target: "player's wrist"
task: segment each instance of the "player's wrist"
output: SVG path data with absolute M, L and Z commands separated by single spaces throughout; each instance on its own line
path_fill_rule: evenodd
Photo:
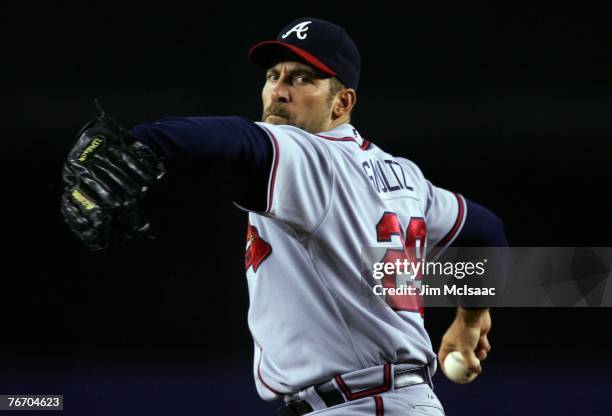
M 483 316 L 489 314 L 489 308 L 464 308 L 458 305 L 457 309 L 457 313 L 456 318 L 462 321 L 467 325 L 474 324 L 478 323 Z

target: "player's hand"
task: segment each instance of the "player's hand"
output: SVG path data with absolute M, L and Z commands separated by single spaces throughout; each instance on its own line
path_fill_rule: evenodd
M 470 371 L 477 373 L 482 373 L 482 368 L 479 361 L 485 359 L 491 348 L 487 335 L 491 328 L 491 319 L 489 309 L 466 310 L 458 306 L 456 318 L 443 336 L 438 355 L 440 363 L 444 363 L 447 355 L 453 351 L 459 351 L 462 355 Z
M 61 199 L 60 210 L 70 229 L 92 250 L 100 250 L 139 236 L 148 237 L 150 232 L 150 225 L 139 204 L 151 185 L 159 181 L 165 172 L 163 164 L 146 146 L 136 141 L 120 126 L 102 111 L 100 116 L 85 125 L 77 137 L 77 141 L 68 155 L 63 172 L 64 191 Z

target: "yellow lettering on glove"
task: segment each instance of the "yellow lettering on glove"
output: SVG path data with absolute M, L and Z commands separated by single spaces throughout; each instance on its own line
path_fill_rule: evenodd
M 104 142 L 104 139 L 101 137 L 96 137 L 91 141 L 90 145 L 87 146 L 78 159 L 80 162 L 84 162 L 90 154 Z
M 79 190 L 75 189 L 72 192 L 72 194 L 73 198 L 81 204 L 86 210 L 90 210 L 96 207 L 96 205 L 85 197 Z

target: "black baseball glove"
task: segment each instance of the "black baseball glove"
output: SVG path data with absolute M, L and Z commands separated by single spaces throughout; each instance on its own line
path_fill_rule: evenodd
M 137 141 L 122 127 L 100 110 L 100 115 L 85 125 L 77 136 L 77 141 L 70 152 L 64 165 L 63 174 L 64 190 L 61 200 L 61 212 L 70 229 L 92 250 L 100 250 L 136 237 L 151 237 L 150 224 L 139 204 L 151 186 L 160 180 L 165 173 L 163 164 L 148 147 Z

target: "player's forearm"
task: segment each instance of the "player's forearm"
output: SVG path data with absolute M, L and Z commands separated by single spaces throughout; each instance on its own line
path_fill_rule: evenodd
M 169 161 L 188 164 L 197 168 L 202 174 L 214 176 L 217 190 L 242 206 L 256 210 L 265 209 L 265 198 L 268 179 L 273 153 L 271 143 L 265 132 L 254 123 L 239 117 L 175 117 L 160 120 L 156 122 L 137 125 L 130 131 L 131 135 L 151 148 L 158 155 Z

